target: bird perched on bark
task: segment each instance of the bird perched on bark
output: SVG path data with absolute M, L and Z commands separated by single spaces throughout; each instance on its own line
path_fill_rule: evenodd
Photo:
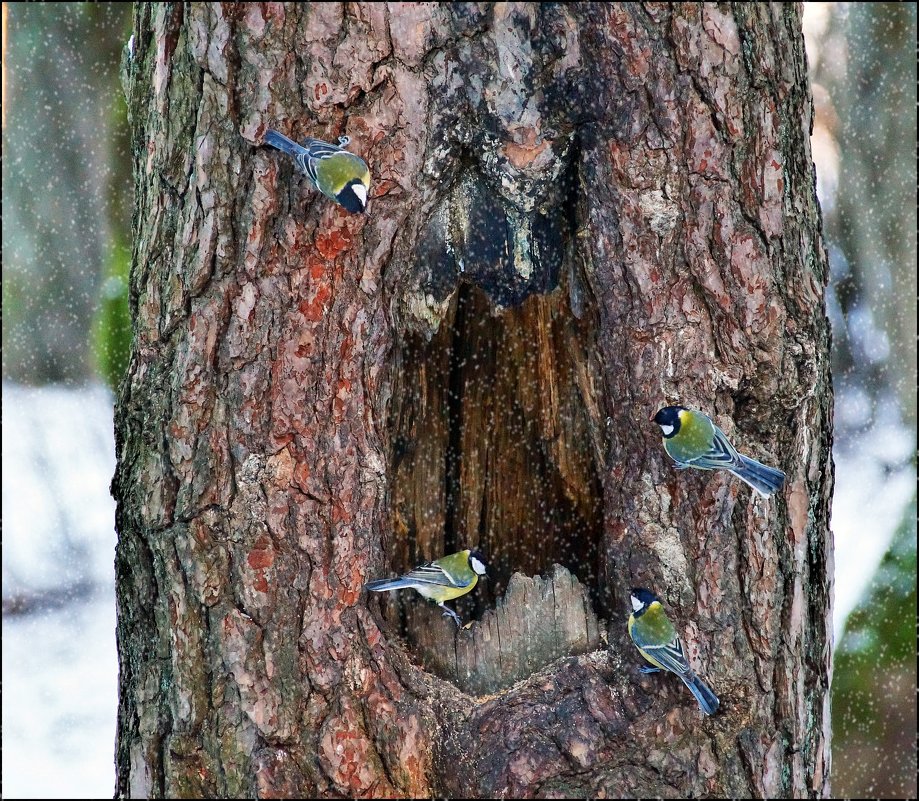
M 705 715 L 713 715 L 719 706 L 719 700 L 713 692 L 692 670 L 685 655 L 683 645 L 658 598 L 649 590 L 643 588 L 631 589 L 630 597 L 632 608 L 628 621 L 628 632 L 643 658 L 654 667 L 641 667 L 642 673 L 653 673 L 662 670 L 676 673 L 695 697 Z
M 308 176 L 316 189 L 352 213 L 364 212 L 366 206 L 370 182 L 370 173 L 367 165 L 362 158 L 344 149 L 351 140 L 346 136 L 340 137 L 338 146 L 316 139 L 308 138 L 300 145 L 277 131 L 268 129 L 264 137 L 265 143 L 292 156 L 301 172 Z
M 768 466 L 737 452 L 721 430 L 705 414 L 675 405 L 662 408 L 650 419 L 660 427 L 665 450 L 676 463 L 678 469 L 691 467 L 706 470 L 725 469 L 748 484 L 761 494 L 768 497 L 783 486 L 785 475 L 782 471 Z
M 476 585 L 480 576 L 485 575 L 487 567 L 482 555 L 478 550 L 466 549 L 459 552 L 422 564 L 405 574 L 396 578 L 371 581 L 365 585 L 368 590 L 376 592 L 408 588 L 414 589 L 425 598 L 441 607 L 445 617 L 451 616 L 459 628 L 462 624 L 460 617 L 451 609 L 445 606 L 445 602 L 469 593 Z
M 366 588 L 372 592 L 383 592 L 390 590 L 412 589 L 444 610 L 444 617 L 452 617 L 458 627 L 464 625 L 459 615 L 443 604 L 471 591 L 478 582 L 480 576 L 484 576 L 487 568 L 484 557 L 477 551 L 468 549 L 436 559 L 432 562 L 425 562 L 407 573 L 394 579 L 381 579 L 366 583 Z

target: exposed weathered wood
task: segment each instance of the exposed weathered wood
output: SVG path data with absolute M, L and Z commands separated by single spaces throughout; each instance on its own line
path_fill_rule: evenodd
M 396 451 L 393 480 L 394 550 L 406 560 L 393 562 L 395 571 L 405 571 L 421 560 L 472 545 L 481 546 L 489 560 L 491 581 L 480 595 L 490 603 L 502 593 L 513 570 L 534 574 L 557 561 L 577 570 L 591 586 L 597 586 L 597 551 L 602 532 L 600 486 L 597 463 L 601 454 L 604 425 L 599 418 L 596 395 L 600 374 L 590 322 L 572 317 L 567 294 L 562 286 L 549 294 L 529 296 L 519 307 L 496 308 L 479 288 L 458 289 L 443 324 L 429 343 L 406 342 L 399 361 L 392 426 Z
M 440 610 L 435 606 L 416 604 L 409 611 L 412 648 L 427 669 L 452 682 L 465 692 L 477 695 L 494 693 L 530 676 L 560 657 L 585 653 L 600 648 L 600 625 L 591 607 L 586 590 L 568 570 L 556 563 L 547 577 L 513 574 L 504 595 L 495 606 L 467 628 L 457 630 L 452 621 L 442 618 Z
M 831 391 L 822 292 L 827 277 L 807 136 L 811 113 L 798 7 L 786 4 L 138 4 L 126 82 L 134 127 L 135 249 L 131 286 L 135 333 L 131 366 L 117 409 L 118 634 L 121 657 L 117 791 L 120 796 L 428 796 L 651 795 L 818 796 L 828 793 L 829 537 Z M 595 610 L 610 618 L 608 650 L 561 658 L 491 697 L 474 697 L 420 667 L 423 651 L 400 647 L 399 600 L 386 599 L 382 631 L 363 583 L 418 561 L 476 543 L 492 551 L 499 591 L 515 569 L 531 575 L 562 563 L 586 588 Z M 673 470 L 647 417 L 666 400 L 709 411 L 737 446 L 788 471 L 786 491 L 765 502 L 727 475 Z M 628 588 L 639 583 L 657 589 L 723 705 L 707 720 L 675 677 L 636 677 L 637 658 L 625 632 Z M 374 174 L 368 215 L 349 215 L 314 192 L 286 158 L 257 144 L 267 124 L 297 137 L 347 134 Z M 526 619 L 505 609 L 492 615 L 509 631 Z M 494 602 L 487 584 L 457 605 Z M 464 658 L 471 664 L 489 652 L 484 640 Z M 521 674 L 542 660 L 521 653 Z

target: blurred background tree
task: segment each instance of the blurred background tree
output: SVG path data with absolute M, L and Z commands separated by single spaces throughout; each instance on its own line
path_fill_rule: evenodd
M 126 362 L 128 258 L 122 243 L 129 241 L 131 191 L 126 112 L 118 71 L 122 49 L 130 33 L 130 6 L 126 4 L 4 4 L 5 33 L 3 127 L 3 378 L 27 384 L 58 382 L 85 383 L 100 364 L 113 379 Z M 89 346 L 90 323 L 100 306 L 100 289 L 104 292 L 106 319 L 116 325 L 98 325 L 95 352 Z
M 125 100 L 119 77 L 120 54 L 130 35 L 130 4 L 3 4 L 3 234 L 3 594 L 3 709 L 4 793 L 10 797 L 103 797 L 112 793 L 117 666 L 114 638 L 114 504 L 107 490 L 115 466 L 111 392 L 100 384 L 100 376 L 113 388 L 124 372 L 131 335 L 127 304 L 128 243 L 132 203 Z
M 826 89 L 835 112 L 842 163 L 835 203 L 826 208 L 825 221 L 837 278 L 836 293 L 845 324 L 836 331 L 836 375 L 843 386 L 857 384 L 868 389 L 874 409 L 881 393 L 892 390 L 897 394 L 906 422 L 916 425 L 916 239 L 917 219 L 915 174 L 916 106 L 915 58 L 910 54 L 916 42 L 916 5 L 892 3 L 860 4 L 841 4 L 829 18 L 832 35 L 839 30 L 844 43 L 834 45 L 830 60 L 818 63 L 818 80 Z
M 906 505 L 898 531 L 865 595 L 849 619 L 837 645 L 832 690 L 833 739 L 832 790 L 837 797 L 916 797 L 915 738 L 917 720 L 915 699 L 916 517 L 915 480 L 917 341 L 916 295 L 916 118 L 915 45 L 917 33 L 916 4 L 879 3 L 867 4 L 819 3 L 806 6 L 805 28 L 816 109 L 813 143 L 831 272 L 827 301 L 834 337 L 833 370 L 836 393 L 836 464 L 872 455 L 879 463 L 881 475 L 912 472 L 913 501 Z M 853 546 L 863 552 L 880 533 L 865 519 Z M 881 497 L 875 512 L 882 515 L 889 498 Z M 833 518 L 842 501 L 838 482 Z M 837 576 L 837 596 L 848 591 Z M 891 428 L 884 418 L 903 419 Z
M 3 103 L 3 380 L 10 381 L 29 384 L 82 383 L 100 375 L 112 387 L 122 375 L 130 336 L 126 299 L 131 201 L 130 157 L 119 61 L 130 34 L 130 4 L 4 4 Z M 827 302 L 833 327 L 837 465 L 866 452 L 891 474 L 908 461 L 915 479 L 916 370 L 916 92 L 915 75 L 916 5 L 811 3 L 805 6 L 805 26 L 817 113 L 812 137 L 832 273 Z M 908 504 L 895 540 L 837 644 L 833 689 L 833 791 L 836 796 L 916 796 L 915 706 L 916 503 Z M 80 768 L 49 748 L 57 773 L 64 773 L 64 794 L 100 795 L 111 791 L 111 779 L 96 787 L 79 786 Z M 12 562 L 10 544 L 16 537 L 4 479 L 4 566 Z M 864 438 L 879 416 L 890 413 L 895 421 L 904 420 L 888 430 L 894 438 Z M 24 774 L 18 786 L 41 796 L 47 789 L 38 772 L 18 766 Z M 5 705 L 15 712 L 16 693 L 4 659 Z M 870 518 L 861 518 L 860 548 L 878 536 Z M 17 766 L 11 758 L 3 765 L 10 795 Z M 874 512 L 889 504 L 886 486 L 880 486 Z M 101 737 L 111 754 L 115 718 Z M 38 719 L 44 711 L 30 706 L 19 715 Z M 836 497 L 834 529 L 841 518 Z
M 837 386 L 865 390 L 869 395 L 848 412 L 843 422 L 863 422 L 875 412 L 879 398 L 887 391 L 896 391 L 906 422 L 916 424 L 916 252 L 915 115 L 909 111 L 916 108 L 915 61 L 911 53 L 916 34 L 916 6 L 910 4 L 880 3 L 876 4 L 815 4 L 824 8 L 810 12 L 815 24 L 809 50 L 815 97 L 818 107 L 814 136 L 834 153 L 824 165 L 823 207 L 833 275 L 835 306 L 835 371 Z

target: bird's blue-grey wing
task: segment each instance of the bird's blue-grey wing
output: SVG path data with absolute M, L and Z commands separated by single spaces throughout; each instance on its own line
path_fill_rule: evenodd
M 466 583 L 457 580 L 439 566 L 433 563 L 425 563 L 403 575 L 403 579 L 421 584 L 454 587 L 465 586 Z
M 305 138 L 301 144 L 306 149 L 307 149 L 314 158 L 324 158 L 343 151 L 341 146 L 329 143 L 322 140 L 311 138 Z
M 652 656 L 664 668 L 679 675 L 692 672 L 683 650 L 682 643 L 678 638 L 664 645 L 654 645 L 642 642 L 640 637 L 636 636 L 633 628 L 633 639 L 640 649 Z
M 736 469 L 743 466 L 740 455 L 719 429 L 715 428 L 712 445 L 708 452 L 694 459 L 686 460 L 686 463 L 694 467 L 706 469 Z
M 302 147 L 306 148 L 306 153 L 302 155 L 302 166 L 304 170 L 314 183 L 318 185 L 317 170 L 318 163 L 322 160 L 338 153 L 345 152 L 340 146 L 331 144 L 317 139 L 307 138 L 302 141 Z

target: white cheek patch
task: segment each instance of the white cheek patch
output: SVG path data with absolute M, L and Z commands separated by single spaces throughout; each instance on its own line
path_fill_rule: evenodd
M 674 429 L 674 425 L 665 424 L 661 424 L 660 427 L 662 432 L 664 436 L 669 436 L 673 433 Z
M 362 206 L 366 205 L 367 195 L 367 191 L 365 187 L 361 184 L 357 184 L 353 186 L 353 191 L 360 201 Z
M 638 611 L 642 608 L 643 604 L 636 596 L 632 595 L 631 594 L 630 598 L 633 611 Z
M 486 567 L 480 560 L 473 556 L 470 559 L 470 563 L 474 572 L 478 575 L 484 575 L 486 571 Z

